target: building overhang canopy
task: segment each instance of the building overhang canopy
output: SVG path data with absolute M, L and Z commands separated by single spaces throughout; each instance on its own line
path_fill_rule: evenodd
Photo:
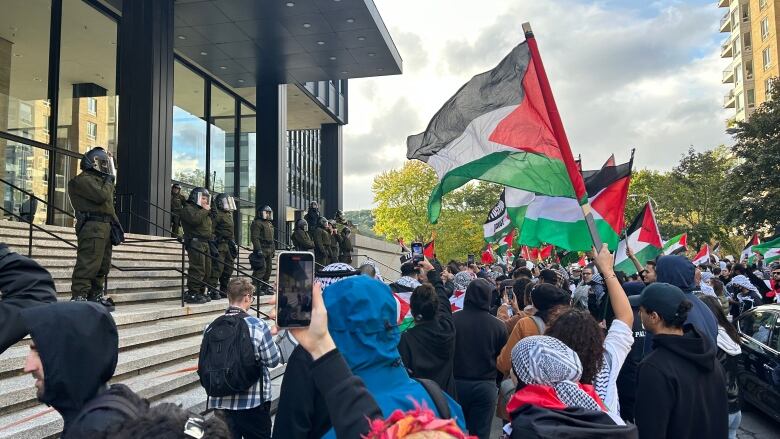
M 259 83 L 290 83 L 393 75 L 402 73 L 402 60 L 372 0 L 175 0 L 174 37 L 176 51 L 208 70 L 225 83 L 236 88 L 254 87 Z

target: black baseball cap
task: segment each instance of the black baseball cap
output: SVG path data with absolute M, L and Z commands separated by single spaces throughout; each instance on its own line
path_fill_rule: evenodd
M 629 301 L 632 307 L 637 307 L 642 306 L 659 314 L 664 321 L 670 321 L 676 317 L 678 308 L 683 301 L 687 300 L 682 290 L 678 287 L 667 283 L 656 282 L 645 287 L 640 295 L 629 296 Z

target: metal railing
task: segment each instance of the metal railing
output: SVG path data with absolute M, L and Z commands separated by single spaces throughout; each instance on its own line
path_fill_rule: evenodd
M 130 267 L 124 267 L 111 263 L 111 268 L 124 272 L 157 271 L 172 271 L 180 273 L 182 277 L 181 306 L 184 306 L 185 279 L 191 279 L 200 283 L 213 290 L 220 291 L 218 287 L 210 284 L 201 279 L 197 279 L 189 275 L 185 268 L 185 251 L 195 251 L 215 262 L 222 263 L 218 259 L 205 252 L 192 248 L 187 249 L 182 241 L 181 263 L 180 267 L 171 266 L 167 267 L 152 266 Z M 34 223 L 32 214 L 27 219 L 1 206 L 0 210 L 21 222 L 25 222 L 29 224 L 28 245 L 28 257 L 32 257 L 32 251 L 33 229 L 43 232 L 75 249 L 79 249 L 77 245 L 57 234 Z M 75 215 L 49 203 L 44 200 L 4 179 L 0 178 L 0 182 L 21 193 L 44 204 L 48 208 L 52 208 L 69 217 L 75 221 Z M 179 241 L 175 238 L 163 239 L 128 239 L 122 244 L 130 245 L 153 242 L 164 242 Z M 237 264 L 236 271 L 269 288 L 273 288 L 272 285 L 245 272 L 246 267 Z M 126 213 L 170 233 L 170 231 L 129 210 Z M 257 307 L 253 307 L 258 317 L 262 315 L 270 319 L 268 315 L 260 311 L 259 292 L 255 291 L 258 296 Z M 107 274 L 104 281 L 104 290 L 108 290 L 109 275 Z

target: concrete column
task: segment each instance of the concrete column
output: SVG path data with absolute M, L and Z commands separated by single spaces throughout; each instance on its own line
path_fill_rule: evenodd
M 275 83 L 257 84 L 257 129 L 256 197 L 255 202 L 258 209 L 268 204 L 274 211 L 274 222 L 277 232 L 277 239 L 282 242 L 287 242 L 286 226 L 288 197 L 287 180 L 287 143 L 286 139 L 287 123 L 287 92 L 286 85 L 279 85 Z
M 324 207 L 323 213 L 329 218 L 334 218 L 336 210 L 341 210 L 343 207 L 342 154 L 343 156 L 342 137 L 342 125 L 334 123 L 333 124 L 321 124 L 321 179 L 322 195 Z
M 173 57 L 173 0 L 135 0 L 123 2 L 120 31 L 119 131 L 117 162 L 118 174 L 117 193 L 133 194 L 132 210 L 160 226 L 169 227 L 170 220 L 168 214 L 154 207 L 151 203 L 166 209 L 170 207 L 170 189 L 172 162 Z M 165 235 L 164 231 L 134 217 L 130 232 L 159 235 Z

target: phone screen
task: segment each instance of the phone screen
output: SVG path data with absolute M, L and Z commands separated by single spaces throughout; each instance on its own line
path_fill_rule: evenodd
M 314 271 L 314 257 L 312 253 L 306 252 L 283 252 L 279 254 L 277 266 L 277 327 L 305 327 L 310 326 L 312 306 L 312 295 Z
M 421 242 L 412 242 L 411 247 L 412 257 L 414 262 L 419 262 L 424 260 L 424 256 L 423 245 Z
M 473 254 L 469 254 L 467 257 L 467 263 L 469 264 L 473 264 L 475 262 L 475 258 Z

